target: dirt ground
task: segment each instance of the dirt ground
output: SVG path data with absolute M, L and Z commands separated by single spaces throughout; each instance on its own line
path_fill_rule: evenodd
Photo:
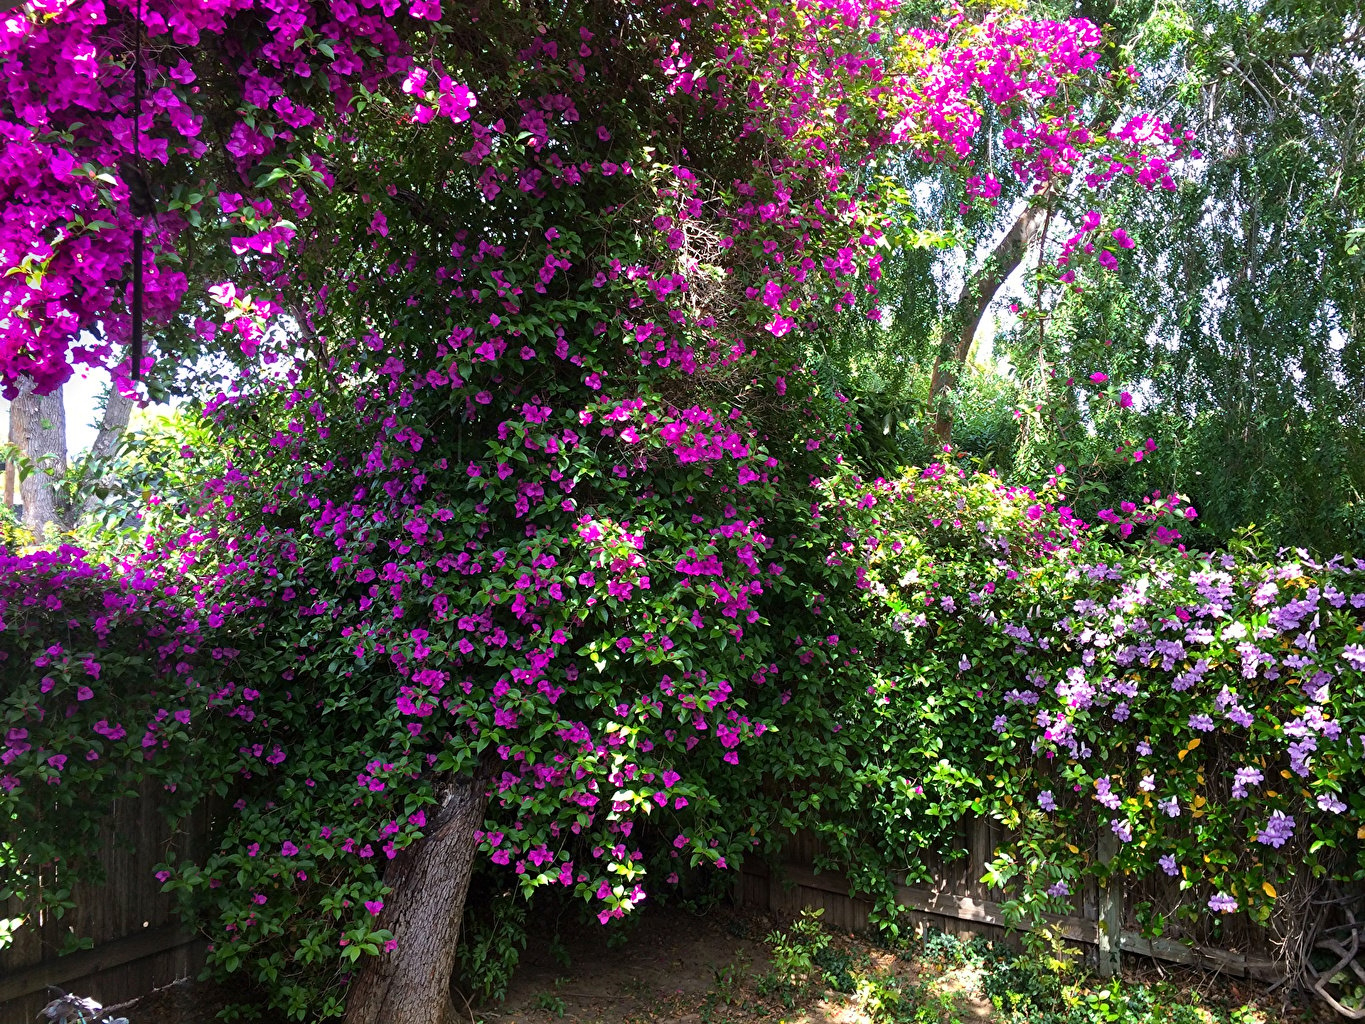
M 807 998 L 788 1008 L 777 995 L 760 996 L 757 981 L 772 968 L 769 950 L 763 939 L 780 923 L 765 915 L 717 910 L 703 918 L 682 910 L 654 907 L 641 911 L 638 922 L 626 932 L 587 926 L 565 926 L 555 943 L 550 926 L 534 930 L 504 1002 L 484 1006 L 460 1004 L 473 1024 L 788 1024 L 870 1024 L 852 996 L 831 992 Z M 217 1012 L 228 1002 L 227 993 L 212 984 L 184 981 L 150 993 L 122 1011 L 136 1024 L 217 1024 Z M 970 972 L 961 970 L 938 976 L 934 985 L 954 1003 L 961 1024 L 983 1024 L 990 1020 L 990 1006 L 978 994 Z M 832 946 L 909 984 L 923 980 L 908 963 L 851 936 L 834 935 Z
M 771 969 L 769 950 L 762 940 L 778 923 L 762 915 L 714 911 L 703 919 L 681 911 L 650 908 L 623 944 L 609 949 L 606 929 L 582 929 L 565 936 L 557 956 L 548 940 L 531 941 L 503 1004 L 471 1008 L 472 1020 L 496 1024 L 745 1024 L 762 1021 L 787 1024 L 868 1024 L 870 1018 L 858 1008 L 855 997 L 832 992 L 789 1008 L 774 996 L 760 997 L 756 981 Z M 989 1021 L 990 1008 L 965 970 L 936 977 L 934 987 L 952 999 L 964 1024 Z M 908 963 L 850 936 L 835 935 L 833 944 L 910 984 L 922 980 Z
M 718 909 L 704 917 L 658 906 L 641 911 L 636 923 L 627 930 L 543 923 L 534 928 L 504 1002 L 461 1007 L 471 1024 L 871 1024 L 866 993 L 810 992 L 787 1001 L 762 985 L 774 965 L 765 936 L 784 923 L 751 911 L 742 913 Z M 892 977 L 904 988 L 923 984 L 918 999 L 930 998 L 938 1011 L 923 1019 L 951 1020 L 958 1024 L 990 1024 L 995 1018 L 972 967 L 942 970 L 926 963 L 906 961 L 856 936 L 833 933 L 829 949 L 862 976 Z M 216 1013 L 228 1002 L 227 993 L 211 984 L 183 982 L 145 996 L 124 1011 L 134 1024 L 216 1024 Z M 1125 973 L 1130 983 L 1168 981 L 1202 1002 L 1234 1005 L 1264 997 L 1263 986 L 1183 969 L 1169 970 L 1153 964 L 1134 963 Z M 1258 1024 L 1335 1020 L 1317 1004 L 1284 1014 L 1264 1011 L 1241 1019 Z

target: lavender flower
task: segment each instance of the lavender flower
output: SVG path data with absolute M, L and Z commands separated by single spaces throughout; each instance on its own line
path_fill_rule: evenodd
M 1003 734 L 1007 728 L 1008 722 L 1007 717 L 1003 715 L 998 715 L 994 720 L 992 727 L 993 731 L 999 734 Z
M 1316 750 L 1316 739 L 1310 735 L 1299 742 L 1290 744 L 1288 748 L 1291 770 L 1302 777 L 1306 777 L 1309 773 L 1308 764 L 1309 755 Z
M 968 671 L 972 668 L 972 664 L 965 654 L 959 659 L 958 667 L 960 671 Z
M 1209 899 L 1208 904 L 1208 908 L 1215 913 L 1233 913 L 1237 911 L 1238 907 L 1237 901 L 1229 895 L 1222 893 L 1218 893 Z
M 1111 792 L 1111 784 L 1110 779 L 1106 776 L 1095 780 L 1096 798 L 1103 806 L 1111 810 L 1117 810 L 1121 803 L 1121 798 Z
M 1070 889 L 1068 884 L 1064 881 L 1059 881 L 1048 887 L 1046 891 L 1047 895 L 1056 898 L 1064 897 L 1070 895 Z
M 1171 854 L 1166 854 L 1159 858 L 1158 862 L 1163 871 L 1169 876 L 1175 877 L 1179 872 L 1175 857 Z
M 1179 817 L 1180 811 L 1178 799 L 1175 795 L 1159 802 L 1157 807 L 1172 818 Z
M 1248 711 L 1240 706 L 1234 706 L 1226 713 L 1226 718 L 1242 728 L 1248 728 L 1253 724 L 1254 718 Z
M 1246 798 L 1249 786 L 1259 786 L 1264 777 L 1262 772 L 1258 769 L 1253 767 L 1245 767 L 1237 769 L 1235 776 L 1231 794 L 1234 799 L 1241 799 Z
M 1304 712 L 1303 723 L 1329 740 L 1335 740 L 1339 738 L 1341 731 L 1339 723 L 1323 718 L 1321 707 L 1310 707 Z
M 1295 821 L 1293 817 L 1285 815 L 1282 811 L 1277 810 L 1272 813 L 1265 826 L 1257 835 L 1257 841 L 1277 849 L 1292 839 L 1295 826 Z
M 1126 844 L 1132 842 L 1132 833 L 1131 826 L 1126 822 L 1121 819 L 1111 819 L 1111 828 L 1120 841 Z
M 1038 797 L 1038 802 L 1041 809 L 1048 812 L 1054 811 L 1057 807 L 1052 791 L 1042 791 Z
M 1189 717 L 1187 725 L 1190 729 L 1205 732 L 1212 731 L 1215 727 L 1213 720 L 1208 714 L 1194 714 Z
M 1335 794 L 1327 793 L 1317 795 L 1316 801 L 1319 808 L 1324 811 L 1335 814 L 1340 814 L 1347 810 L 1347 805 L 1343 802 L 1336 798 Z
M 1353 668 L 1358 671 L 1365 672 L 1365 645 L 1357 644 L 1348 644 L 1343 651 L 1341 657 Z

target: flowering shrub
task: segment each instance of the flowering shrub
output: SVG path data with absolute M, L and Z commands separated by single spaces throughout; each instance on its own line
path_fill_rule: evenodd
M 1185 930 L 1209 931 L 1208 917 L 1240 910 L 1265 923 L 1285 883 L 1360 877 L 1365 813 L 1365 563 L 1334 559 L 1321 565 L 1302 553 L 1193 553 L 1180 546 L 1179 524 L 1196 514 L 1175 495 L 1102 511 L 1097 524 L 1080 523 L 1065 503 L 1062 470 L 1038 493 L 936 465 L 893 483 L 879 481 L 835 502 L 852 536 L 873 549 L 860 580 L 870 612 L 889 618 L 895 637 L 880 653 L 881 679 L 845 711 L 861 743 L 876 751 L 859 773 L 858 811 L 877 820 L 879 858 L 846 839 L 836 850 L 872 863 L 858 873 L 868 889 L 893 899 L 876 873 L 905 865 L 905 846 L 933 846 L 965 814 L 993 816 L 1014 833 L 992 866 L 990 878 L 1013 893 L 1009 908 L 1022 918 L 1065 911 L 1084 874 L 1178 878 L 1183 906 L 1150 908 L 1148 924 L 1159 932 L 1182 917 Z M 1101 831 L 1117 838 L 1117 853 L 1108 865 L 1095 859 L 1095 839 Z M 836 818 L 821 828 L 838 845 L 842 822 Z

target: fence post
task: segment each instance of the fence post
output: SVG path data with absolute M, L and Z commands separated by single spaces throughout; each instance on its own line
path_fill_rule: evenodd
M 1100 890 L 1098 933 L 1098 974 L 1106 979 L 1120 974 L 1120 941 L 1123 915 L 1122 884 L 1118 877 L 1110 876 Z M 1098 860 L 1101 865 L 1109 865 L 1117 851 L 1117 837 L 1111 830 L 1102 829 L 1098 843 Z

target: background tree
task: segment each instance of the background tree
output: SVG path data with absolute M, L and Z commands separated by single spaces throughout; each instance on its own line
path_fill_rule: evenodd
M 1090 205 L 1057 188 L 1031 206 L 1010 184 L 1001 123 L 978 134 L 972 157 L 983 185 L 994 174 L 1003 187 L 997 202 L 961 205 L 954 190 L 908 173 L 899 249 L 887 258 L 884 323 L 842 332 L 815 354 L 832 382 L 860 400 L 866 436 L 880 438 L 883 465 L 925 461 L 948 437 L 977 460 L 1024 482 L 1063 464 L 1076 475 L 1079 506 L 1091 513 L 1119 494 L 1181 489 L 1204 511 L 1190 539 L 1209 546 L 1254 521 L 1275 541 L 1329 551 L 1358 549 L 1361 539 L 1362 401 L 1357 333 L 1360 117 L 1358 105 L 1359 13 L 1353 6 L 1275 4 L 1263 8 L 1125 3 L 1075 8 L 1106 29 L 1105 65 L 1116 72 L 1132 66 L 1142 74 L 1128 92 L 1096 97 L 1090 110 L 1099 123 L 1127 102 L 1195 129 L 1202 157 L 1181 167 L 1176 190 L 1112 191 L 1098 211 L 1122 224 L 1140 246 L 1141 259 L 1113 245 L 1114 270 L 1063 289 L 1033 221 L 1052 210 L 1055 247 Z M 1028 315 L 1038 296 L 1050 296 L 1046 320 Z M 1023 233 L 1035 238 L 1027 253 L 1013 244 Z M 985 325 L 973 318 L 986 300 Z

